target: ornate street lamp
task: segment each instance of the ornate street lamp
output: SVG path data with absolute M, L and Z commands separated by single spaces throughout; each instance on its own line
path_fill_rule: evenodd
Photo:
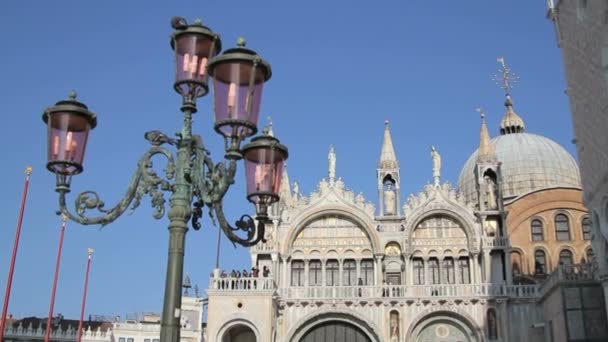
M 198 20 L 189 25 L 183 18 L 173 18 L 171 23 L 175 30 L 170 43 L 175 53 L 176 79 L 173 87 L 182 96 L 183 128 L 174 139 L 159 131 L 149 131 L 144 136 L 152 145 L 139 161 L 137 169 L 123 199 L 112 208 L 108 208 L 95 191 L 84 191 L 75 198 L 75 215 L 69 211 L 66 204 L 66 196 L 70 191 L 71 177 L 83 171 L 84 154 L 89 131 L 96 126 L 96 115 L 88 110 L 87 106 L 76 100 L 76 93 L 71 93 L 68 100 L 61 101 L 44 111 L 43 120 L 48 126 L 49 147 L 47 168 L 57 176 L 56 190 L 59 194 L 60 212 L 72 220 L 85 225 L 97 224 L 106 225 L 117 219 L 130 207 L 136 209 L 144 195 L 149 195 L 155 210 L 153 215 L 157 220 L 165 214 L 165 193 L 170 192 L 168 217 L 170 236 L 167 272 L 161 328 L 161 341 L 179 341 L 181 296 L 185 239 L 189 220 L 195 230 L 199 230 L 203 207 L 207 206 L 210 216 L 216 217 L 222 230 L 235 243 L 249 247 L 263 240 L 268 207 L 280 199 L 278 195 L 282 166 L 288 155 L 288 149 L 266 130 L 241 149 L 241 142 L 256 133 L 263 85 L 271 76 L 271 66 L 254 51 L 246 48 L 244 39 L 239 39 L 238 46 L 218 56 L 221 46 L 220 37 Z M 213 77 L 215 104 L 215 130 L 225 138 L 225 160 L 218 163 L 212 161 L 200 135 L 192 134 L 192 115 L 197 112 L 196 99 L 208 94 L 208 77 Z M 239 159 L 245 159 L 248 200 L 256 206 L 256 218 L 244 214 L 232 227 L 225 217 L 222 205 L 223 199 L 234 178 Z M 151 158 L 159 154 L 167 159 L 164 177 L 156 173 L 152 167 Z M 86 212 L 93 209 L 99 211 L 100 216 L 85 216 Z M 176 156 L 167 148 L 165 144 L 175 146 Z

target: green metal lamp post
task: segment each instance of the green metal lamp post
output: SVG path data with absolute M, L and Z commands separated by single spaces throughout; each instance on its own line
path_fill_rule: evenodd
M 159 131 L 149 131 L 144 136 L 153 146 L 141 157 L 124 197 L 112 208 L 108 208 L 95 191 L 86 191 L 79 194 L 75 201 L 75 214 L 70 212 L 66 204 L 66 196 L 70 191 L 71 177 L 82 172 L 82 165 L 89 131 L 96 126 L 97 118 L 72 92 L 68 98 L 45 110 L 42 118 L 48 127 L 48 169 L 56 175 L 56 190 L 59 194 L 60 212 L 72 220 L 84 225 L 109 224 L 118 218 L 130 207 L 134 209 L 138 207 L 144 195 L 149 195 L 154 209 L 154 218 L 159 219 L 165 214 L 165 193 L 170 193 L 168 214 L 170 235 L 167 271 L 161 327 L 161 341 L 180 341 L 181 292 L 185 239 L 189 220 L 195 230 L 199 230 L 203 207 L 207 206 L 210 216 L 216 217 L 221 228 L 230 240 L 243 246 L 252 246 L 264 239 L 264 227 L 268 220 L 267 208 L 277 201 L 283 164 L 288 156 L 288 149 L 266 130 L 242 148 L 243 140 L 256 134 L 263 84 L 271 78 L 271 66 L 254 51 L 246 48 L 244 39 L 239 39 L 238 46 L 219 55 L 221 43 L 218 35 L 197 21 L 189 25 L 183 18 L 175 17 L 171 22 L 174 30 L 170 44 L 175 53 L 176 77 L 174 88 L 182 96 L 183 128 L 174 139 Z M 196 100 L 207 94 L 209 76 L 213 81 L 215 108 L 215 130 L 225 138 L 225 160 L 215 164 L 204 146 L 202 137 L 192 133 L 192 116 L 197 111 Z M 234 180 L 237 162 L 244 158 L 247 184 L 247 199 L 256 206 L 256 218 L 244 214 L 232 227 L 227 221 L 222 208 L 223 197 Z M 152 167 L 151 158 L 160 155 L 167 159 L 164 176 L 158 175 Z M 97 210 L 100 216 L 85 216 L 87 210 Z M 175 157 L 167 147 L 162 145 L 175 146 Z

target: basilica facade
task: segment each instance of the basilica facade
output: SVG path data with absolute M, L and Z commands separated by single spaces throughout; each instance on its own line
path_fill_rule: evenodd
M 283 173 L 280 202 L 272 210 L 272 224 L 267 225 L 266 242 L 251 248 L 252 265 L 271 270 L 266 276 L 233 278 L 222 276 L 217 269 L 209 284 L 206 341 L 229 342 L 264 341 L 281 342 L 362 341 L 574 341 L 580 338 L 608 337 L 605 314 L 595 308 L 593 302 L 603 303 L 601 289 L 594 281 L 587 211 L 582 203 L 579 170 L 574 158 L 559 145 L 546 137 L 526 132 L 523 119 L 515 112 L 511 97 L 507 92 L 505 113 L 500 125 L 501 135 L 492 140 L 482 112 L 479 146 L 462 168 L 457 187 L 441 180 L 441 155 L 437 148 L 431 146 L 432 173 L 427 184 L 417 193 L 402 197 L 400 169 L 389 126 L 386 121 L 377 172 L 378 202 L 374 204 L 352 191 L 336 174 L 336 151 L 330 146 L 327 177 L 320 180 L 316 190 L 306 195 L 302 194 L 297 183 L 290 184 L 286 168 Z M 569 306 L 575 296 L 587 304 L 577 307 Z

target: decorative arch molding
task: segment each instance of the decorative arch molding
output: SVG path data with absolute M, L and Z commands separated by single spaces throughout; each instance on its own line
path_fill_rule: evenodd
M 479 253 L 480 249 L 479 242 L 479 235 L 475 228 L 477 225 L 474 218 L 471 214 L 459 208 L 454 207 L 445 203 L 426 210 L 416 210 L 405 225 L 405 235 L 407 239 L 405 246 L 405 251 L 408 255 L 413 252 L 412 239 L 413 234 L 417 226 L 426 219 L 439 215 L 445 215 L 455 220 L 462 228 L 465 232 L 467 237 L 468 248 L 471 253 Z
M 347 323 L 359 328 L 373 342 L 381 342 L 378 332 L 381 330 L 372 322 L 361 315 L 353 311 L 349 311 L 332 309 L 322 309 L 308 314 L 296 322 L 288 332 L 285 341 L 290 342 L 298 342 L 308 331 L 325 322 L 336 321 Z
M 307 225 L 317 219 L 330 215 L 344 216 L 354 221 L 367 235 L 370 241 L 373 250 L 373 254 L 383 253 L 383 247 L 374 229 L 375 225 L 366 214 L 354 208 L 346 208 L 341 205 L 333 205 L 320 208 L 313 208 L 302 213 L 293 220 L 293 227 L 285 237 L 283 241 L 281 253 L 288 256 L 292 245 L 300 231 L 306 228 Z
M 228 332 L 232 328 L 241 325 L 243 325 L 251 329 L 254 333 L 258 342 L 262 341 L 260 333 L 255 324 L 253 323 L 243 315 L 238 313 L 234 313 L 236 314 L 229 315 L 225 321 L 218 330 L 215 340 L 218 341 L 222 341 L 224 334 Z
M 463 324 L 469 328 L 475 335 L 476 340 L 479 342 L 486 341 L 486 337 L 483 330 L 469 314 L 457 308 L 439 307 L 432 307 L 421 312 L 411 323 L 407 331 L 405 341 L 414 341 L 415 336 L 423 326 L 423 324 L 432 322 L 439 319 L 448 317 L 452 319 L 453 322 Z

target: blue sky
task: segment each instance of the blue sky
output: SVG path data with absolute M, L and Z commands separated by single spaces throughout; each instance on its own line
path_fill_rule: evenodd
M 434 144 L 443 156 L 443 178 L 455 183 L 462 166 L 479 142 L 479 117 L 474 108 L 485 106 L 492 136 L 498 134 L 498 123 L 504 111 L 504 95 L 491 79 L 498 68 L 497 57 L 502 56 L 522 80 L 512 92 L 516 111 L 524 118 L 528 131 L 548 136 L 573 153 L 572 130 L 561 57 L 544 0 L 470 1 L 237 1 L 70 1 L 4 1 L 0 6 L 0 39 L 4 47 L 0 56 L 0 101 L 3 113 L 2 194 L 0 198 L 0 289 L 4 292 L 26 166 L 33 168 L 9 310 L 17 316 L 47 315 L 60 224 L 53 175 L 46 170 L 46 131 L 41 118 L 44 108 L 66 97 L 69 90 L 76 89 L 80 99 L 98 114 L 98 125 L 90 137 L 83 173 L 73 179 L 70 203 L 79 191 L 98 190 L 109 207 L 121 198 L 138 160 L 147 147 L 143 132 L 158 128 L 170 134 L 180 129 L 179 97 L 172 89 L 174 71 L 169 41 L 171 16 L 199 17 L 222 37 L 224 49 L 234 46 L 238 35 L 246 37 L 250 46 L 272 63 L 273 75 L 264 92 L 261 117 L 272 116 L 276 135 L 290 148 L 289 171 L 291 180 L 298 180 L 301 190 L 308 194 L 327 173 L 327 146 L 334 144 L 337 155 L 337 173 L 349 187 L 373 201 L 377 200 L 375 172 L 380 152 L 384 121 L 390 119 L 395 147 L 401 166 L 402 200 L 432 179 L 429 146 Z M 167 219 L 154 220 L 147 198 L 133 215 L 127 215 L 103 229 L 68 223 L 55 310 L 67 317 L 78 317 L 88 247 L 95 248 L 86 314 L 124 315 L 128 313 L 161 310 L 168 240 Z M 217 230 L 206 217 L 201 230 L 188 232 L 185 271 L 201 289 L 206 288 L 215 260 Z M 212 97 L 200 99 L 194 129 L 203 135 L 214 157 L 222 156 L 222 141 L 212 130 Z M 253 210 L 245 198 L 242 164 L 236 182 L 226 199 L 227 214 L 234 219 Z M 221 265 L 224 269 L 249 267 L 250 259 L 245 248 L 234 248 L 223 238 Z

